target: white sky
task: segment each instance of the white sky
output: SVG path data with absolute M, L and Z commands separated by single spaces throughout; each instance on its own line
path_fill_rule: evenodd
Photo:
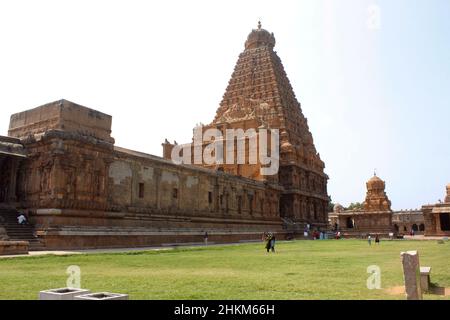
M 380 31 L 366 28 L 369 17 L 368 6 L 378 1 L 363 0 L 245 1 L 230 0 L 226 1 L 64 1 L 60 0 L 20 1 L 0 1 L 0 134 L 6 135 L 11 114 L 63 98 L 106 113 L 113 116 L 113 135 L 116 145 L 158 155 L 162 153 L 161 143 L 167 138 L 181 143 L 190 141 L 195 123 L 211 123 L 248 34 L 261 18 L 263 27 L 274 33 L 277 41 L 275 49 L 281 58 L 312 131 L 316 146 L 327 166 L 326 171 L 330 175 L 329 192 L 334 200 L 345 205 L 353 201 L 364 201 L 365 183 L 377 167 L 380 176 L 387 181 L 389 195 L 395 208 L 410 208 L 442 198 L 447 176 L 440 180 L 430 179 L 428 192 L 422 192 L 419 185 L 414 192 L 423 196 L 412 198 L 403 192 L 395 173 L 402 169 L 400 163 L 393 167 L 390 155 L 395 147 L 390 139 L 395 124 L 390 118 L 392 111 L 381 87 Z M 376 145 L 385 146 L 380 150 L 373 150 Z

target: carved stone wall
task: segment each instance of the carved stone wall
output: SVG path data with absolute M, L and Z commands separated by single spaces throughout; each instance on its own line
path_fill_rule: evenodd
M 222 172 L 186 166 L 179 166 L 165 160 L 149 155 L 137 155 L 129 150 L 116 147 L 114 160 L 109 169 L 109 200 L 114 209 L 118 211 L 134 211 L 163 214 L 167 213 L 188 216 L 211 216 L 226 218 L 272 218 L 279 217 L 278 209 L 281 189 L 276 185 L 270 185 L 260 182 L 235 176 Z
M 37 138 L 33 137 L 23 140 L 28 150 L 28 159 L 22 165 L 19 176 L 19 189 L 20 201 L 30 208 L 59 208 L 108 210 L 107 197 L 107 176 L 112 157 L 112 145 L 99 141 L 94 142 L 80 135 L 58 131 L 49 131 Z
M 422 212 L 424 213 L 425 225 L 425 235 L 430 236 L 450 236 L 450 184 L 446 186 L 446 196 L 444 202 L 440 202 L 433 205 L 429 204 L 422 207 Z

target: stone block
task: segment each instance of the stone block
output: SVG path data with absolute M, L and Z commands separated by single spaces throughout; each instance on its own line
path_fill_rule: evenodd
M 423 292 L 428 292 L 430 287 L 430 279 L 431 267 L 420 267 L 420 280 L 421 288 Z
M 105 292 L 101 292 L 97 293 L 87 294 L 77 296 L 76 295 L 75 300 L 128 300 L 129 296 L 126 294 L 113 293 Z
M 89 294 L 90 290 L 74 288 L 60 288 L 58 289 L 53 289 L 42 291 L 39 294 L 39 300 L 74 300 L 75 296 Z
M 402 263 L 404 276 L 405 290 L 407 300 L 422 300 L 422 292 L 420 284 L 420 271 L 419 256 L 417 251 L 409 251 L 405 252 L 401 252 Z
M 11 255 L 24 254 L 28 254 L 29 248 L 29 242 L 27 241 L 0 241 L 0 255 Z
M 50 130 L 58 130 L 75 133 L 85 136 L 89 136 L 101 140 L 114 143 L 114 139 L 110 136 L 111 132 L 112 118 L 111 116 L 100 112 L 71 102 L 66 100 L 59 100 L 33 109 L 11 115 L 8 135 L 17 138 L 25 138 L 30 135 L 37 135 L 45 133 Z

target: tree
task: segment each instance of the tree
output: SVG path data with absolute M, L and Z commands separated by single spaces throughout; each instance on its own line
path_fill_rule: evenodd
M 353 202 L 345 209 L 348 210 L 362 210 L 364 207 L 362 203 L 358 202 L 354 203 Z
M 329 202 L 328 211 L 329 212 L 333 212 L 334 210 L 334 205 L 336 205 L 332 202 Z

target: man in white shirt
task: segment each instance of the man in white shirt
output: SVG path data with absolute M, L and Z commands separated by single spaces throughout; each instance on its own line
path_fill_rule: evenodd
M 24 216 L 22 212 L 17 218 L 18 222 L 18 224 L 22 225 L 26 224 L 27 220 L 25 216 Z

